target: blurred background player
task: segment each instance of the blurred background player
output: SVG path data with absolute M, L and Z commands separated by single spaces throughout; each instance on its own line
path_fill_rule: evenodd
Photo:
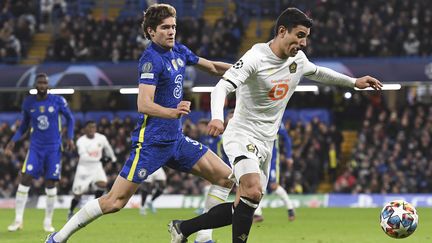
M 8 226 L 8 231 L 16 231 L 23 228 L 23 218 L 25 207 L 28 198 L 28 194 L 33 179 L 38 179 L 42 174 L 45 179 L 45 190 L 47 197 L 45 213 L 45 218 L 43 222 L 43 227 L 46 232 L 52 232 L 55 230 L 52 226 L 52 219 L 54 211 L 54 206 L 57 194 L 57 182 L 59 181 L 61 173 L 61 159 L 62 147 L 61 130 L 62 126 L 60 116 L 61 113 L 67 119 L 67 150 L 74 150 L 73 135 L 74 129 L 74 119 L 66 101 L 63 97 L 56 95 L 48 94 L 48 76 L 44 73 L 40 73 L 36 75 L 36 86 L 37 94 L 29 96 L 23 101 L 22 108 L 22 122 L 19 128 L 7 145 L 5 151 L 5 155 L 11 155 L 15 144 L 26 132 L 30 127 L 30 144 L 28 153 L 22 167 L 20 182 L 16 193 L 15 218 L 14 222 Z
M 166 182 L 167 178 L 163 167 L 161 167 L 152 174 L 148 176 L 146 180 L 140 185 L 141 191 L 141 200 L 140 215 L 146 215 L 147 211 L 147 207 L 152 213 L 156 213 L 156 209 L 153 204 L 154 201 L 161 195 L 162 195 L 163 191 L 166 186 Z M 147 200 L 147 197 L 150 193 L 151 198 Z
M 107 187 L 107 177 L 103 167 L 102 160 L 108 160 L 115 163 L 117 160 L 112 148 L 107 139 L 106 136 L 97 132 L 97 126 L 95 121 L 91 120 L 86 122 L 85 127 L 85 134 L 78 139 L 76 143 L 79 157 L 78 165 L 76 171 L 73 183 L 72 189 L 74 197 L 71 203 L 68 215 L 68 221 L 73 215 L 74 209 L 80 202 L 82 194 L 90 190 L 91 189 L 95 191 L 95 198 L 102 196 Z
M 282 122 L 278 131 L 278 136 L 274 143 L 269 175 L 269 181 L 267 187 L 267 194 L 274 193 L 283 201 L 288 211 L 288 219 L 291 221 L 295 220 L 294 206 L 287 193 L 285 189 L 281 186 L 279 182 L 280 176 L 280 159 L 280 139 L 282 139 L 284 155 L 284 159 L 288 166 L 293 164 L 292 153 L 292 142 L 290 137 Z M 255 210 L 253 222 L 261 222 L 264 220 L 262 208 L 262 204 L 261 202 L 256 210 Z

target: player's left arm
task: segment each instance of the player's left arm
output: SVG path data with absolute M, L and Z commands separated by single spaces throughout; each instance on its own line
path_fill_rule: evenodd
M 214 75 L 221 76 L 233 65 L 228 63 L 217 61 L 211 61 L 201 57 L 199 57 L 198 62 L 196 65 L 198 68 L 204 71 Z
M 306 58 L 304 69 L 304 76 L 309 79 L 326 84 L 344 86 L 353 88 L 355 87 L 360 89 L 364 89 L 370 87 L 376 90 L 381 90 L 383 85 L 379 80 L 373 77 L 369 76 L 365 76 L 358 78 L 353 78 L 341 73 L 335 71 L 326 67 L 318 66 L 310 62 Z
M 109 142 L 108 143 L 108 139 L 104 136 L 104 151 L 106 154 L 111 160 L 111 162 L 116 162 L 117 160 L 117 159 L 113 150 Z
M 65 98 L 60 96 L 60 103 L 59 105 L 61 113 L 63 114 L 66 119 L 67 123 L 67 145 L 66 149 L 70 151 L 74 150 L 75 148 L 74 141 L 73 143 L 74 133 L 74 123 L 75 123 L 73 115 L 68 106 L 67 102 Z

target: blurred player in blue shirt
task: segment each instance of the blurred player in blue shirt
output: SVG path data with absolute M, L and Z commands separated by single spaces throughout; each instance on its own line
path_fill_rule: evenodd
M 281 139 L 283 143 L 283 149 L 285 161 L 288 165 L 293 163 L 292 154 L 292 140 L 282 122 L 278 131 L 278 136 L 274 143 L 270 168 L 269 177 L 269 181 L 267 185 L 267 194 L 274 193 L 281 198 L 288 211 L 288 219 L 291 221 L 295 220 L 295 215 L 294 208 L 293 204 L 288 195 L 285 189 L 281 186 L 279 182 L 280 176 L 280 168 L 281 164 L 280 158 L 281 148 L 279 139 Z M 262 213 L 261 202 L 259 206 L 255 211 L 254 216 L 254 222 L 260 222 L 264 220 Z
M 88 203 L 70 219 L 58 233 L 51 234 L 45 242 L 64 242 L 75 232 L 102 215 L 116 212 L 123 208 L 145 179 L 162 166 L 167 166 L 180 171 L 187 172 L 203 177 L 215 185 L 212 195 L 210 206 L 223 202 L 230 192 L 233 182 L 228 178 L 232 170 L 218 157 L 204 145 L 183 135 L 180 117 L 190 112 L 190 101 L 183 101 L 183 81 L 185 73 L 186 65 L 196 65 L 205 71 L 221 76 L 231 65 L 223 62 L 213 62 L 197 56 L 185 46 L 175 42 L 176 26 L 176 11 L 172 6 L 165 4 L 154 4 L 149 7 L 144 14 L 142 28 L 146 36 L 152 42 L 143 53 L 139 61 L 138 69 L 139 79 L 138 77 L 139 90 L 137 102 L 139 117 L 137 126 L 131 135 L 132 145 L 130 155 L 109 193 Z M 169 229 L 175 230 L 173 226 Z
M 72 150 L 74 147 L 73 139 L 74 125 L 74 119 L 65 99 L 59 95 L 48 94 L 48 75 L 41 73 L 36 75 L 36 83 L 37 95 L 33 95 L 26 98 L 22 105 L 22 123 L 10 142 L 7 145 L 5 153 L 11 155 L 16 142 L 23 136 L 30 126 L 30 143 L 29 150 L 21 170 L 22 175 L 21 180 L 16 193 L 16 212 L 15 221 L 8 228 L 9 231 L 16 231 L 23 228 L 23 215 L 31 183 L 33 178 L 38 179 L 42 174 L 45 179 L 45 191 L 47 195 L 47 202 L 43 226 L 45 231 L 49 232 L 53 232 L 52 221 L 55 200 L 57 193 L 56 183 L 60 179 L 61 169 L 61 156 L 62 146 L 61 131 L 62 127 L 60 114 L 61 114 L 67 119 L 67 149 Z

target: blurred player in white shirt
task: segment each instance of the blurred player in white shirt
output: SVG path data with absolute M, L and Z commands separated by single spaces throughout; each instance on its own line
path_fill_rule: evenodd
M 85 127 L 85 134 L 78 139 L 76 144 L 77 146 L 79 156 L 79 160 L 72 188 L 74 196 L 70 208 L 68 215 L 68 220 L 73 216 L 73 212 L 75 208 L 79 203 L 83 194 L 91 190 L 95 192 L 95 198 L 99 198 L 104 192 L 107 186 L 107 177 L 103 167 L 102 161 L 107 160 L 115 163 L 117 159 L 105 135 L 96 132 L 97 130 L 97 126 L 95 121 L 87 121 Z
M 235 201 L 230 208 L 227 203 L 218 204 L 206 213 L 186 221 L 176 221 L 177 234 L 181 236 L 176 238 L 183 240 L 193 233 L 206 227 L 215 228 L 232 224 L 232 243 L 239 243 L 247 242 L 254 212 L 260 201 L 267 184 L 273 145 L 287 104 L 303 76 L 322 83 L 363 89 L 369 87 L 376 89 L 381 89 L 382 85 L 377 79 L 367 76 L 356 79 L 323 67 L 317 66 L 309 61 L 306 56 L 301 50 L 307 45 L 307 41 L 312 25 L 312 20 L 297 8 L 288 8 L 278 17 L 275 29 L 275 36 L 272 41 L 255 45 L 236 63 L 226 72 L 213 91 L 211 97 L 211 103 L 212 119 L 208 126 L 210 135 L 217 136 L 223 133 L 223 147 L 233 167 L 233 175 L 237 181 L 238 187 Z M 224 105 L 227 94 L 236 90 L 236 105 L 233 117 L 224 130 Z M 212 225 L 202 226 L 204 222 L 212 222 Z
M 141 202 L 140 215 L 147 215 L 147 207 L 152 213 L 156 213 L 156 209 L 152 203 L 162 194 L 165 187 L 166 187 L 166 183 L 167 177 L 163 167 L 161 167 L 152 174 L 148 176 L 146 180 L 142 183 L 140 187 L 141 195 Z M 152 195 L 150 199 L 147 199 L 148 194 Z

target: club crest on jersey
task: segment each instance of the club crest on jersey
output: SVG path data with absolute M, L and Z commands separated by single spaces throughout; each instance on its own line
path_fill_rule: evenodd
M 184 64 L 183 60 L 182 60 L 179 58 L 177 58 L 177 62 L 180 67 L 184 67 L 185 64 Z
M 146 177 L 147 171 L 146 169 L 142 168 L 141 168 L 138 173 L 138 177 L 142 179 Z
M 39 106 L 39 109 L 40 113 L 44 113 L 45 111 L 45 107 L 43 106 Z
M 178 69 L 178 67 L 177 63 L 175 59 L 172 59 L 171 64 L 172 62 L 172 65 L 177 72 Z
M 254 153 L 255 153 L 256 149 L 256 146 L 253 144 L 248 144 L 246 147 L 249 152 Z
M 48 112 L 52 113 L 53 111 L 54 113 L 54 107 L 53 106 L 49 106 L 48 108 Z
M 143 64 L 142 67 L 142 71 L 143 73 L 147 73 L 151 72 L 153 67 L 151 62 L 147 62 Z
M 295 73 L 297 70 L 297 64 L 298 63 L 294 62 L 293 63 L 289 65 L 289 69 L 290 73 Z

